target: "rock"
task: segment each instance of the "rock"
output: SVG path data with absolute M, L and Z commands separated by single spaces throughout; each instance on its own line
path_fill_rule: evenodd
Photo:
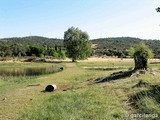
M 4 101 L 8 98 L 3 98 L 2 101 Z
M 151 72 L 152 75 L 156 75 L 156 73 L 155 72 Z
M 145 74 L 147 72 L 143 70 L 138 72 L 141 74 Z
M 53 84 L 54 85 L 47 85 L 47 87 L 45 89 L 46 92 L 51 92 L 55 90 L 56 88 L 57 90 L 57 86 Z
M 60 67 L 60 70 L 64 70 L 64 68 L 62 67 Z

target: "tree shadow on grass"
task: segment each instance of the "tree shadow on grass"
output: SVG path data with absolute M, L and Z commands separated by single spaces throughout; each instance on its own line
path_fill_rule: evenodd
M 100 78 L 96 79 L 96 83 L 108 82 L 114 80 L 123 79 L 128 77 L 132 77 L 131 76 L 134 72 L 135 74 L 135 70 L 130 70 L 132 71 L 124 71 L 126 72 L 121 71 L 113 73 L 109 76 L 104 78 Z
M 151 85 L 148 83 L 144 82 L 141 80 L 140 79 L 139 83 L 138 83 L 131 88 L 143 87 L 147 87 L 151 89 L 147 90 L 144 90 L 139 92 L 134 95 L 130 96 L 130 100 L 129 100 L 132 106 L 136 108 L 140 108 L 139 107 L 138 105 L 140 104 L 137 104 L 139 100 L 140 100 L 146 97 L 148 98 L 152 98 L 152 99 L 156 100 L 157 103 L 160 103 L 160 86 L 156 85 Z
M 64 61 L 58 60 L 60 61 L 48 61 L 45 63 L 74 63 L 71 61 Z
M 132 88 L 145 87 L 149 87 L 151 85 L 149 83 L 145 82 L 142 80 L 140 80 L 137 84 L 132 87 Z
M 139 92 L 131 96 L 129 96 L 129 100 L 130 106 L 137 110 L 138 110 L 139 113 L 144 114 L 150 114 L 153 116 L 149 119 L 155 120 L 159 120 L 159 118 L 160 112 L 158 107 L 160 104 L 160 86 L 156 85 L 151 85 L 147 83 L 140 81 L 138 82 L 140 83 L 138 83 L 134 86 L 131 88 L 141 88 L 139 87 L 148 88 L 150 89 L 146 90 L 142 90 Z
M 97 70 L 108 71 L 121 69 L 123 68 L 85 68 L 88 70 Z
M 149 64 L 160 64 L 160 62 L 152 62 Z

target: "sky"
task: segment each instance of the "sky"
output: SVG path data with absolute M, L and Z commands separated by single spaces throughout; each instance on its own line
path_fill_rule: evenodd
M 83 31 L 87 32 L 91 39 L 111 37 L 133 37 L 145 39 L 160 39 L 160 13 L 157 13 L 155 9 L 160 6 L 160 0 L 0 0 L 0 38 L 18 37 L 31 36 L 42 36 L 52 38 L 63 38 L 65 31 L 72 26 L 77 27 Z

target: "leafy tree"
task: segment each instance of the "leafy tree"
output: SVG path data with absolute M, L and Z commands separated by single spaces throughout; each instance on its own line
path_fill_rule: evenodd
M 139 46 L 138 46 L 134 48 L 132 48 L 134 47 L 130 48 L 129 53 L 130 56 L 134 57 L 135 65 L 135 70 L 140 69 L 145 69 L 146 70 L 148 66 L 147 67 L 148 59 L 153 57 L 154 56 L 151 49 L 148 48 L 144 43 L 140 43 Z
M 16 43 L 16 44 L 11 45 L 10 48 L 12 51 L 12 56 L 15 57 L 19 57 L 27 55 L 26 54 L 26 49 L 23 45 L 19 44 Z
M 61 59 L 65 59 L 66 57 L 66 52 L 61 50 L 59 50 L 58 53 L 59 56 L 57 56 Z
M 72 58 L 72 62 L 76 62 L 74 61 L 82 59 L 87 59 L 91 54 L 92 53 L 91 42 L 89 40 L 89 35 L 85 32 L 84 32 L 77 28 L 72 27 L 68 29 L 64 34 L 64 47 L 67 49 L 68 57 Z
M 53 51 L 52 55 L 54 58 L 58 58 L 58 53 L 55 51 Z
M 35 56 L 42 57 L 44 55 L 45 49 L 46 48 L 35 46 L 26 46 L 27 52 L 25 53 L 29 56 Z

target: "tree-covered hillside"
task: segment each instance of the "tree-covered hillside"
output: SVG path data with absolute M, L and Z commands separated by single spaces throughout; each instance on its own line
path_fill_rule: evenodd
M 61 58 L 65 58 L 65 52 L 62 47 L 62 42 L 64 42 L 60 39 L 51 39 L 43 37 L 35 36 L 29 36 L 31 37 L 15 38 L 10 38 L 0 39 L 0 57 L 20 57 L 29 56 L 46 57 Z
M 152 49 L 155 55 L 155 57 L 159 57 L 160 59 L 160 41 L 158 40 L 145 40 L 137 38 L 127 37 L 119 37 L 115 38 L 104 38 L 96 39 L 92 40 L 92 43 L 96 45 L 95 51 L 96 49 L 96 54 L 101 55 L 107 55 L 112 56 L 113 54 L 120 57 L 126 56 L 127 54 L 128 49 L 131 47 L 137 46 L 140 42 L 144 42 L 150 49 Z
M 127 37 L 117 37 L 115 38 L 103 38 L 91 40 L 91 41 L 94 46 L 95 54 L 100 56 L 102 55 L 113 56 L 124 57 L 128 56 L 128 52 L 127 52 L 130 47 L 133 47 L 137 45 L 141 42 L 144 42 L 149 48 L 153 50 L 153 54 L 154 53 L 156 58 L 160 58 L 160 41 L 158 40 L 145 40 L 137 38 Z M 13 44 L 15 47 L 15 44 L 20 46 L 22 50 L 23 46 L 24 46 L 28 45 L 40 47 L 45 47 L 57 49 L 57 48 L 64 49 L 63 46 L 63 39 L 58 39 L 50 38 L 35 36 L 28 36 L 30 37 L 14 38 L 8 38 L 0 39 L 0 50 L 2 53 L 3 49 L 6 51 L 9 47 L 8 46 L 12 46 L 10 48 L 13 48 Z M 5 46 L 7 46 L 5 49 L 3 48 L 1 48 Z
M 7 44 L 9 45 L 17 43 L 19 44 L 28 45 L 34 45 L 42 47 L 48 46 L 49 47 L 54 47 L 55 45 L 60 46 L 61 46 L 63 41 L 62 40 L 62 39 L 53 38 L 49 38 L 37 36 L 31 36 L 27 37 L 22 37 L 8 38 L 0 39 L 0 44 Z

